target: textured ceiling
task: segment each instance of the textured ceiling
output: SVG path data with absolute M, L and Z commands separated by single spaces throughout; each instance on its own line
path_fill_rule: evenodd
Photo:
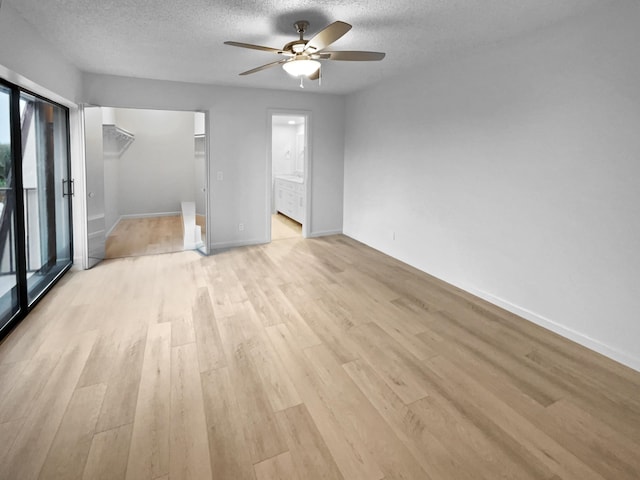
M 601 0 L 380 0 L 371 1 L 299 0 L 235 1 L 203 0 L 3 0 L 11 5 L 48 41 L 65 54 L 70 61 L 83 71 L 137 77 L 212 84 L 298 90 L 298 81 L 277 67 L 239 78 L 238 73 L 282 58 L 270 53 L 223 45 L 225 39 L 280 48 L 298 36 L 291 25 L 297 20 L 305 19 L 311 23 L 306 39 L 333 21 L 341 20 L 353 25 L 353 29 L 331 47 L 335 50 L 369 50 L 387 52 L 387 57 L 382 62 L 323 62 L 322 86 L 306 81 L 306 91 L 333 93 L 348 93 L 365 87 L 387 77 L 408 72 L 407 67 L 425 64 L 481 46 L 511 39 L 581 13 L 605 1 Z

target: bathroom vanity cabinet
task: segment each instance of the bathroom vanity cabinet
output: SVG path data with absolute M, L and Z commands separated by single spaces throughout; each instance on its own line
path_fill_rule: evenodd
M 304 222 L 305 210 L 304 202 L 305 192 L 305 185 L 302 178 L 291 175 L 292 176 L 277 176 L 275 179 L 274 193 L 275 197 L 275 210 L 302 224 Z

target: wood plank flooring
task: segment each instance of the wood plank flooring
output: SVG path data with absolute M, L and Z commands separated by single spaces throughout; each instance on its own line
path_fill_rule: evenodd
M 317 239 L 288 238 L 266 245 L 235 249 L 208 257 L 186 252 L 109 260 L 88 271 L 69 273 L 0 346 L 0 478 L 9 480 L 50 479 L 187 479 L 248 480 L 301 479 L 389 480 L 600 479 L 631 480 L 640 478 L 640 374 L 549 332 L 341 235 Z
M 271 231 L 272 241 L 288 238 L 302 237 L 302 225 L 280 213 L 277 213 L 272 215 Z
M 180 215 L 138 218 L 122 218 L 106 240 L 106 258 L 110 259 L 123 257 L 167 253 L 182 251 L 184 245 L 182 219 Z M 201 216 L 196 216 L 197 224 L 204 223 Z

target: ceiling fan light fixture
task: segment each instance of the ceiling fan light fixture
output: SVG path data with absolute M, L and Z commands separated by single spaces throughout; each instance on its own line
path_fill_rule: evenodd
M 289 74 L 297 77 L 304 76 L 308 76 L 314 73 L 319 69 L 321 65 L 319 61 L 308 59 L 293 59 L 283 64 L 283 69 Z

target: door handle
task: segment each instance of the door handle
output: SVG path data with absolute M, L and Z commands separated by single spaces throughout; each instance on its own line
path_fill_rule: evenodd
M 62 193 L 63 197 L 70 196 L 74 196 L 74 180 L 72 179 L 67 180 L 63 179 L 62 180 Z M 65 192 L 65 187 L 68 183 L 68 187 L 66 191 Z

